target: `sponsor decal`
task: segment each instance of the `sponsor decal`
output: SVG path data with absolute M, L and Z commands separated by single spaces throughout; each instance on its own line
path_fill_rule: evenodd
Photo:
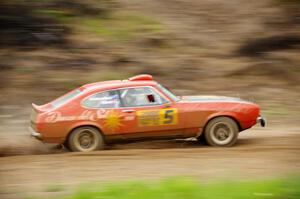
M 100 97 L 95 97 L 97 96 L 89 98 L 88 100 L 92 102 L 96 102 L 98 106 L 99 106 L 103 105 L 101 106 L 110 105 L 112 107 L 118 107 L 119 103 L 120 103 L 118 95 L 112 95 L 114 96 Z
M 178 114 L 177 109 L 173 108 L 169 109 L 165 109 L 149 110 L 137 111 L 138 120 L 138 124 L 140 127 L 149 126 L 168 125 L 174 125 L 178 123 Z
M 126 121 L 131 121 L 135 120 L 135 116 L 131 115 L 132 116 L 126 116 L 122 119 L 120 113 L 114 110 L 109 110 L 101 109 L 97 111 L 84 110 L 81 115 L 75 116 L 64 116 L 59 112 L 53 112 L 49 113 L 45 119 L 45 122 L 52 123 L 63 121 L 85 120 L 96 121 L 103 118 L 103 123 L 104 127 L 113 131 L 117 130 L 125 124 L 122 124 L 122 120 Z M 178 124 L 178 110 L 174 108 L 168 108 L 170 109 L 165 109 L 145 110 L 137 111 L 138 126 L 142 127 L 149 126 L 172 125 Z
M 73 115 L 69 116 L 65 116 L 60 113 L 61 112 L 56 111 L 48 113 L 46 119 L 45 117 L 45 122 L 49 123 L 53 123 L 61 121 L 66 121 L 81 120 L 85 120 L 96 121 L 99 119 L 104 119 L 106 118 L 106 114 L 110 111 L 103 109 L 101 109 L 97 111 L 96 112 L 88 110 L 83 111 L 80 115 L 76 116 Z
M 66 121 L 85 120 L 96 121 L 100 119 L 104 119 L 104 127 L 109 128 L 107 129 L 115 130 L 119 129 L 122 125 L 120 116 L 121 116 L 117 111 L 100 109 L 101 110 L 99 110 L 95 112 L 87 110 L 83 111 L 81 115 L 75 116 L 64 116 L 59 112 L 53 112 L 49 113 L 45 119 L 45 122 L 50 123 L 55 123 L 61 121 Z M 132 120 L 135 118 L 126 118 L 127 122 L 128 120 Z
M 48 113 L 47 117 L 45 118 L 45 122 L 50 123 L 54 123 L 60 121 L 65 121 L 82 120 L 90 120 L 94 121 L 97 120 L 97 114 L 95 114 L 91 111 L 86 110 L 84 111 L 83 111 L 81 115 L 77 116 L 63 116 L 60 112 L 56 112 L 58 111 Z
M 104 127 L 108 128 L 112 130 L 116 130 L 120 128 L 123 124 L 121 122 L 120 114 L 117 112 L 112 110 L 112 111 L 107 112 L 105 116 L 104 125 Z

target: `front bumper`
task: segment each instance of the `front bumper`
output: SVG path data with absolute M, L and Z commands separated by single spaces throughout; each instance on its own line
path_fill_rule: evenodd
M 42 134 L 41 134 L 37 132 L 31 127 L 27 128 L 29 129 L 30 135 L 30 136 L 39 140 L 42 140 Z
M 263 127 L 267 126 L 266 125 L 266 121 L 264 117 L 260 116 L 257 118 L 257 123 L 258 123 Z

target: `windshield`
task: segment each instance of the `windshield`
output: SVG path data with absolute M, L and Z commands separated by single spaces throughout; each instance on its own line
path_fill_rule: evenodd
M 158 84 L 158 87 L 170 98 L 174 101 L 178 101 L 180 99 L 175 95 L 168 89 L 160 84 Z
M 74 90 L 57 99 L 52 102 L 51 105 L 55 108 L 59 107 L 64 104 L 68 102 L 82 93 L 82 91 L 78 89 Z

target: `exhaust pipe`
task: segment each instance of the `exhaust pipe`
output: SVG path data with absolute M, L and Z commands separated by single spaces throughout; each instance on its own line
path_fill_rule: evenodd
M 257 118 L 257 123 L 258 123 L 263 127 L 267 126 L 266 125 L 266 121 L 264 117 L 260 116 Z

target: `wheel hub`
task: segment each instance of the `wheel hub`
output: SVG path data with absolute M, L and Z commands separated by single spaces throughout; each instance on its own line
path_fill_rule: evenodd
M 219 129 L 216 133 L 218 139 L 223 141 L 223 140 L 227 139 L 229 135 L 227 131 L 225 129 L 221 128 L 222 129 Z
M 93 143 L 93 138 L 91 134 L 89 133 L 82 133 L 82 134 L 79 138 L 79 143 L 81 146 L 81 147 L 85 148 L 89 148 Z
M 231 136 L 231 132 L 232 133 L 230 128 L 229 128 L 227 124 L 223 123 L 219 123 L 214 126 L 213 131 L 214 138 L 216 141 L 217 142 L 224 143 L 222 142 L 227 142 Z

